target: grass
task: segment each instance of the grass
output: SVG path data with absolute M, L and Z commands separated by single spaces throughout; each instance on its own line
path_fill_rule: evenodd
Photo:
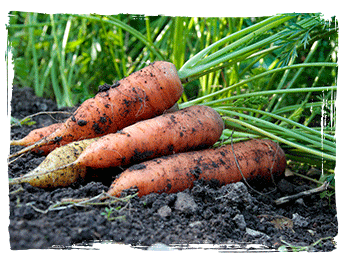
M 101 206 L 105 206 L 105 210 L 101 214 L 103 215 L 110 221 L 117 219 L 125 219 L 125 216 L 111 217 L 112 213 L 116 211 L 120 211 L 126 209 L 126 208 L 130 201 L 134 197 L 138 195 L 136 194 L 129 195 L 125 197 L 120 197 L 120 198 L 107 195 L 104 191 L 98 195 L 91 198 L 75 199 L 68 199 L 62 200 L 51 205 L 45 210 L 40 209 L 34 206 L 32 202 L 24 204 L 26 206 L 30 206 L 36 211 L 45 214 L 49 212 L 54 211 L 62 210 L 74 207 L 82 207 Z M 24 189 L 20 187 L 20 188 L 16 190 L 11 192 L 10 194 L 15 194 L 19 191 L 21 191 Z M 103 201 L 98 200 L 102 197 L 106 197 L 109 198 Z M 18 203 L 18 206 L 22 206 L 22 204 Z
M 338 24 L 336 20 L 324 21 L 321 14 L 279 14 L 271 17 L 249 18 L 219 18 L 150 16 L 122 14 L 114 15 L 44 14 L 17 12 L 11 12 L 10 22 L 7 26 L 9 43 L 13 54 L 15 74 L 14 84 L 20 86 L 29 86 L 34 88 L 36 95 L 54 98 L 60 108 L 74 106 L 93 96 L 97 91 L 98 86 L 118 80 L 156 60 L 166 60 L 175 64 L 184 87 L 184 93 L 179 102 L 181 108 L 197 104 L 209 105 L 222 114 L 227 128 L 223 134 L 221 143 L 229 143 L 232 135 L 235 142 L 252 138 L 270 138 L 280 143 L 290 160 L 309 164 L 323 170 L 322 179 L 333 174 L 336 158 L 336 142 L 335 138 L 336 116 L 335 106 L 337 83 Z
M 322 242 L 324 242 L 328 240 L 331 240 L 332 243 L 336 243 L 335 242 L 333 239 L 333 237 L 323 237 L 325 238 L 320 238 L 320 239 L 316 241 L 312 244 L 308 246 L 304 246 L 294 245 L 282 240 L 280 241 L 285 245 L 281 245 L 278 249 L 279 252 L 287 252 L 292 251 L 290 252 L 312 251 L 313 248 L 317 246 L 322 246 Z

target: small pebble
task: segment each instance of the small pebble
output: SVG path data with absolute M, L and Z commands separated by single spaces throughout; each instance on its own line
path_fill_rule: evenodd
M 197 207 L 197 205 L 194 200 L 192 196 L 186 193 L 182 192 L 181 192 L 177 194 L 177 198 L 175 204 L 175 209 L 181 212 L 181 213 L 190 214 L 196 211 Z
M 170 216 L 171 215 L 171 211 L 172 211 L 170 207 L 168 205 L 164 205 L 166 206 L 162 206 L 160 209 L 159 208 L 157 212 L 161 217 L 165 218 Z
M 309 223 L 302 215 L 301 217 L 298 213 L 294 213 L 296 214 L 293 214 L 292 219 L 294 225 L 300 227 L 306 227 L 310 224 Z
M 236 224 L 240 230 L 244 231 L 245 230 L 247 225 L 245 221 L 244 216 L 241 214 L 237 214 L 233 219 Z
M 200 221 L 196 221 L 191 223 L 190 222 L 189 227 L 193 227 L 191 228 L 196 227 L 201 227 L 202 226 L 202 222 Z
M 246 229 L 246 233 L 251 236 L 255 238 L 262 237 L 266 238 L 266 239 L 270 238 L 269 236 L 262 232 L 255 230 L 252 229 L 247 227 Z

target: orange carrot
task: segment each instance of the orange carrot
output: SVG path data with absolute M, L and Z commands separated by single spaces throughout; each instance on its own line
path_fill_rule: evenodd
M 193 182 L 198 179 L 211 180 L 216 180 L 222 185 L 242 181 L 244 176 L 246 181 L 263 185 L 268 182 L 272 182 L 272 178 L 276 178 L 282 175 L 286 166 L 286 161 L 284 153 L 277 143 L 267 140 L 252 140 L 233 144 L 234 152 L 232 150 L 232 145 L 223 146 L 216 149 L 211 149 L 177 154 L 151 160 L 132 166 L 123 172 L 112 184 L 108 192 L 109 196 L 119 196 L 124 189 L 134 188 L 138 190 L 138 196 L 146 195 L 153 192 L 158 193 L 166 192 L 171 193 L 182 191 L 193 186 Z M 238 167 L 235 160 L 234 153 L 239 164 L 240 170 Z
M 102 85 L 98 94 L 93 98 L 86 100 L 64 124 L 58 130 L 44 138 L 38 142 L 10 156 L 11 158 L 43 145 L 47 145 L 62 142 L 65 144 L 69 142 L 90 138 L 99 137 L 109 133 L 113 133 L 123 128 L 142 120 L 148 119 L 161 114 L 166 110 L 172 107 L 178 100 L 182 94 L 183 88 L 175 67 L 172 63 L 159 61 L 152 64 L 111 85 Z
M 224 124 L 219 114 L 213 109 L 209 107 L 197 105 L 172 113 L 162 115 L 148 120 L 142 121 L 127 127 L 113 134 L 109 134 L 92 143 L 85 149 L 74 163 L 80 165 L 95 168 L 102 168 L 125 165 L 139 162 L 161 156 L 182 152 L 205 148 L 212 146 L 221 136 Z
M 44 127 L 33 130 L 26 136 L 24 138 L 17 140 L 12 140 L 9 145 L 25 146 L 29 146 L 35 143 L 45 137 L 51 134 L 61 127 L 62 127 L 63 123 L 54 123 L 54 124 Z M 59 146 L 61 145 L 57 143 L 56 144 L 43 146 L 32 150 L 35 152 L 44 155 L 46 155 L 54 149 Z

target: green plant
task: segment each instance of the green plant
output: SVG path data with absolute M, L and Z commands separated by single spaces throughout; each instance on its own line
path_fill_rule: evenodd
M 278 251 L 282 252 L 286 252 L 290 251 L 294 252 L 309 251 L 314 247 L 318 245 L 322 245 L 320 243 L 327 240 L 333 240 L 333 237 L 323 237 L 325 238 L 321 238 L 310 245 L 308 246 L 304 246 L 294 245 L 287 242 L 283 240 L 280 241 L 286 245 L 281 245 L 278 249 Z
M 30 125 L 28 126 L 35 124 L 36 122 L 31 120 L 30 118 L 26 118 L 19 120 L 11 116 L 11 127 L 15 126 Z
M 108 221 L 112 221 L 118 219 L 125 219 L 125 215 L 113 217 L 110 216 L 115 212 L 118 211 L 121 209 L 121 206 L 119 206 L 115 208 L 113 207 L 107 207 L 103 210 L 106 210 L 100 214 L 103 215 L 104 215 Z

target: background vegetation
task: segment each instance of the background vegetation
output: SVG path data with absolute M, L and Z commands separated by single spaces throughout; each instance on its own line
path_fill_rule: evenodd
M 179 103 L 181 108 L 196 104 L 209 105 L 222 114 L 227 127 L 220 143 L 229 143 L 250 138 L 268 137 L 280 142 L 290 160 L 302 164 L 313 165 L 323 170 L 322 174 L 318 181 L 333 180 L 334 176 L 336 142 L 335 137 L 336 115 L 334 104 L 336 97 L 338 30 L 336 18 L 331 21 L 322 20 L 322 14 L 283 14 L 270 17 L 236 18 L 168 17 L 163 16 L 149 17 L 141 15 L 120 14 L 111 16 L 66 14 L 48 14 L 11 12 L 8 28 L 8 46 L 13 53 L 15 76 L 14 85 L 32 87 L 37 95 L 55 99 L 59 107 L 71 107 L 95 95 L 99 86 L 105 83 L 112 83 L 156 60 L 165 60 L 174 63 L 179 71 L 179 75 L 184 85 L 185 91 Z

